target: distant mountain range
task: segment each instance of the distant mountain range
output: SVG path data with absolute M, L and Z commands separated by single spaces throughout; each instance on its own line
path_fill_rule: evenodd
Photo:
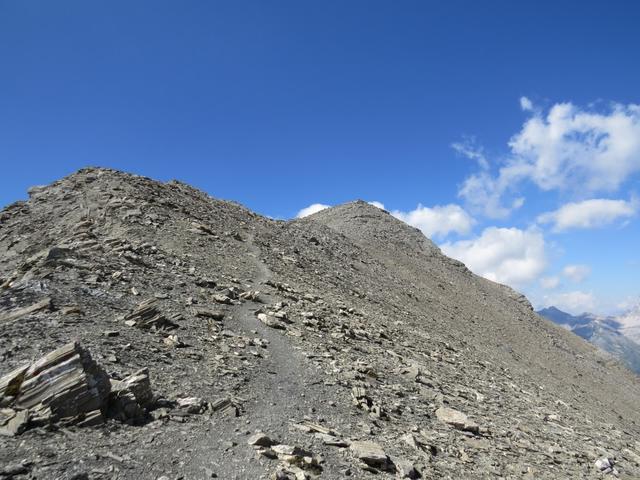
M 640 304 L 621 315 L 615 318 L 622 325 L 619 329 L 625 336 L 640 344 Z
M 554 306 L 537 311 L 537 313 L 581 337 L 615 357 L 633 371 L 640 374 L 640 307 L 635 308 L 620 316 L 603 316 L 587 313 L 575 316 L 560 310 Z

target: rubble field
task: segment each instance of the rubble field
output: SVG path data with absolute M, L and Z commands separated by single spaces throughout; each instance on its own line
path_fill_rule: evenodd
M 178 181 L 164 183 L 107 169 L 87 168 L 47 186 L 30 188 L 28 201 L 14 203 L 0 212 L 0 479 L 280 479 L 541 479 L 640 478 L 640 386 L 635 376 L 579 338 L 536 315 L 526 298 L 509 288 L 474 275 L 461 263 L 449 258 L 419 232 L 366 202 L 355 201 L 294 221 L 271 220 L 235 203 L 219 200 Z

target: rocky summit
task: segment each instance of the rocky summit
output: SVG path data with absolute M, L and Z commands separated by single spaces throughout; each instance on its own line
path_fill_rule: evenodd
M 0 212 L 0 479 L 248 479 L 528 479 L 640 478 L 640 386 L 635 376 L 580 338 L 535 314 L 526 298 L 507 287 L 476 276 L 461 263 L 444 256 L 433 242 L 386 212 L 360 200 L 287 222 L 262 217 L 235 203 L 220 201 L 178 181 L 160 182 L 107 169 L 85 169 L 48 186 L 31 188 L 28 201 L 14 203 Z

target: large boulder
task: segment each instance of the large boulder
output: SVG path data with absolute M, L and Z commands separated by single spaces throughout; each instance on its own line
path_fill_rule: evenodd
M 19 368 L 0 378 L 0 406 L 5 407 L 5 418 L 10 418 L 5 425 L 0 425 L 0 430 L 5 429 L 4 434 L 17 434 L 29 425 L 40 425 L 63 420 L 69 423 L 84 424 L 95 424 L 103 421 L 103 413 L 110 390 L 110 382 L 106 373 L 92 358 L 89 352 L 83 348 L 75 341 L 47 354 L 31 364 Z M 16 428 L 16 419 L 20 419 L 20 428 Z M 11 411 L 17 412 L 13 416 L 6 412 Z M 14 425 L 7 431 L 9 424 Z

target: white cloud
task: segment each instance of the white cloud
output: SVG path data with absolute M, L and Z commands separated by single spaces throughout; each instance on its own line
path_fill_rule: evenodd
M 419 203 L 415 210 L 404 212 L 396 210 L 391 212 L 393 216 L 403 221 L 408 224 L 420 229 L 427 237 L 443 237 L 452 232 L 460 234 L 466 234 L 470 232 L 474 222 L 473 218 L 463 209 L 459 205 L 451 204 L 441 206 L 425 207 Z
M 533 109 L 533 104 L 531 100 L 525 96 L 520 97 L 520 105 L 522 110 L 525 111 L 532 111 Z
M 460 142 L 453 143 L 451 147 L 460 154 L 472 160 L 477 161 L 480 167 L 485 170 L 489 168 L 489 163 L 483 151 L 482 147 L 478 146 L 475 138 L 469 137 Z
M 385 206 L 383 203 L 376 201 L 370 201 L 369 204 L 374 206 L 380 209 L 385 210 Z
M 540 279 L 540 284 L 543 289 L 548 289 L 546 290 L 555 289 L 560 283 L 560 279 L 556 276 L 550 276 L 548 277 L 544 277 Z
M 503 197 L 514 192 L 521 182 L 528 180 L 544 191 L 555 190 L 574 190 L 589 194 L 616 191 L 624 181 L 640 170 L 640 105 L 612 105 L 605 113 L 581 109 L 570 103 L 560 103 L 552 106 L 546 116 L 536 110 L 524 109 L 532 113 L 522 128 L 509 142 L 510 152 L 504 164 L 494 176 L 485 168 L 466 179 L 459 191 L 459 196 L 465 199 L 475 209 L 484 211 L 487 216 L 498 218 L 507 216 L 514 206 L 511 202 L 504 203 Z M 521 101 L 521 106 L 528 107 L 530 102 Z
M 575 315 L 587 312 L 592 312 L 596 310 L 596 300 L 591 292 L 573 291 L 569 292 L 552 294 L 544 297 L 544 303 L 548 306 L 554 306 L 562 310 Z
M 541 115 L 535 115 L 527 121 L 520 132 L 510 140 L 510 147 L 530 178 L 542 189 L 563 188 L 579 182 L 580 188 L 585 188 L 590 191 L 611 191 L 616 189 L 630 174 L 640 170 L 640 105 L 616 105 L 608 112 L 603 114 L 581 110 L 570 103 L 555 104 L 544 119 Z
M 315 203 L 316 204 L 309 205 L 309 206 L 302 209 L 297 213 L 296 218 L 302 218 L 313 214 L 328 208 L 330 208 L 330 206 L 325 204 Z
M 485 229 L 479 237 L 469 240 L 464 240 L 453 243 L 446 243 L 440 246 L 444 253 L 463 262 L 475 273 L 494 281 L 517 287 L 528 284 L 540 276 L 546 267 L 545 241 L 542 233 L 534 229 L 522 230 L 515 228 L 506 228 L 490 227 Z
M 576 283 L 580 283 L 584 281 L 588 277 L 591 272 L 591 268 L 586 265 L 579 265 L 569 265 L 565 266 L 562 272 L 564 276 Z
M 573 228 L 592 228 L 601 227 L 610 224 L 618 219 L 627 218 L 634 216 L 637 210 L 637 202 L 634 200 L 630 201 L 605 199 L 592 199 L 581 202 L 569 203 L 564 205 L 556 211 L 544 213 L 538 217 L 538 223 L 552 223 L 554 231 L 562 231 Z
M 505 193 L 510 190 L 515 183 L 507 176 L 495 178 L 487 171 L 484 171 L 470 176 L 465 180 L 460 188 L 458 193 L 460 197 L 464 198 L 474 211 L 479 211 L 490 218 L 506 218 L 512 211 L 521 207 L 524 203 L 524 197 L 518 197 L 511 201 L 511 205 L 504 205 L 502 198 Z

